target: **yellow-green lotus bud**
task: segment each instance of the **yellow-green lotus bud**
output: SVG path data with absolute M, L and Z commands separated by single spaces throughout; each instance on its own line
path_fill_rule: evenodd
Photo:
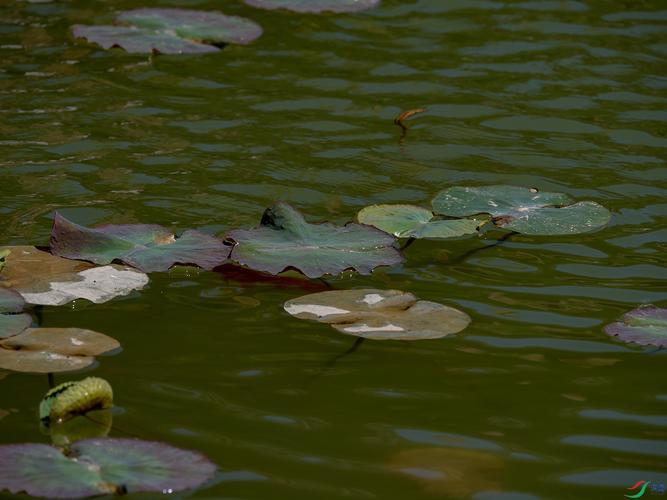
M 89 377 L 80 381 L 63 383 L 49 390 L 41 402 L 39 410 L 41 422 L 48 427 L 52 423 L 65 421 L 75 416 L 80 415 L 92 410 L 111 408 L 113 404 L 113 392 L 109 383 L 103 379 L 96 377 Z

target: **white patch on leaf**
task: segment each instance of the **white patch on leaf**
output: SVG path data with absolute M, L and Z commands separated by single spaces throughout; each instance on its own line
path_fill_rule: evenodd
M 314 304 L 292 304 L 284 307 L 289 314 L 296 315 L 303 313 L 313 314 L 319 317 L 340 314 L 346 314 L 351 311 L 334 307 Z

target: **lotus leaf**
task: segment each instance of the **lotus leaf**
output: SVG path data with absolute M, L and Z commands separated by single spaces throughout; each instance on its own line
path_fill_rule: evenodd
M 25 305 L 25 301 L 19 293 L 13 290 L 9 289 L 0 288 L 0 339 L 10 337 L 19 334 L 29 326 L 32 321 L 30 315 L 20 313 Z
M 630 311 L 623 316 L 623 321 L 615 322 L 605 326 L 604 330 L 608 335 L 617 337 L 621 340 L 628 343 L 635 343 L 641 345 L 652 345 L 660 347 L 667 347 L 667 308 L 660 308 L 653 305 L 644 305 Z
M 380 0 L 243 0 L 249 5 L 259 8 L 272 10 L 275 9 L 284 9 L 304 13 L 319 13 L 327 11 L 338 13 L 359 11 L 369 9 L 375 7 L 380 4 Z
M 78 298 L 84 298 L 95 303 L 103 303 L 115 297 L 127 294 L 134 290 L 143 288 L 148 282 L 148 276 L 131 268 L 115 265 L 111 266 L 95 267 L 89 263 L 62 258 L 29 246 L 4 247 L 11 251 L 4 269 L 0 273 L 0 285 L 12 287 L 21 294 L 28 303 L 43 305 L 62 305 Z
M 53 423 L 60 423 L 93 410 L 106 409 L 113 407 L 113 392 L 111 386 L 106 380 L 96 377 L 88 377 L 80 381 L 63 383 L 49 390 L 42 400 L 39 407 L 40 421 L 48 427 Z
M 121 346 L 115 339 L 93 331 L 75 328 L 28 328 L 19 334 L 4 340 L 0 342 L 0 369 L 22 372 L 39 373 L 50 373 L 79 370 L 93 364 L 96 356 L 116 349 Z
M 470 319 L 468 315 L 456 309 L 429 301 L 419 300 L 412 294 L 394 290 L 361 289 L 357 290 L 337 290 L 312 294 L 288 301 L 284 305 L 284 309 L 290 314 L 299 318 L 313 320 L 329 324 L 343 333 L 360 337 L 379 340 L 410 340 L 435 339 L 459 332 L 468 326 Z
M 90 42 L 96 43 L 106 49 L 120 47 L 131 53 L 150 53 L 154 51 L 167 54 L 196 53 L 216 52 L 220 49 L 215 46 L 223 43 L 248 44 L 263 34 L 261 27 L 252 21 L 236 16 L 229 16 L 213 11 L 201 11 L 173 8 L 143 8 L 123 12 L 118 15 L 117 20 L 123 24 L 129 24 L 133 26 L 107 26 L 73 25 L 72 30 L 74 37 L 86 38 Z
M 443 239 L 463 236 L 476 233 L 481 222 L 476 220 L 468 219 L 457 219 L 437 220 L 431 211 L 412 205 L 372 205 L 361 210 L 357 215 L 357 221 L 363 224 L 370 225 L 400 238 L 410 238 Z
M 259 228 L 248 230 L 237 229 L 228 233 L 226 237 L 235 243 L 229 258 L 252 269 L 269 273 L 274 275 L 293 267 L 312 279 L 328 274 L 335 275 L 347 269 L 354 269 L 363 274 L 370 274 L 375 267 L 402 263 L 402 256 L 393 246 L 395 238 L 375 228 L 352 223 L 342 227 L 328 223 L 316 224 L 307 223 L 303 217 L 295 208 L 284 202 L 279 202 L 264 212 Z
M 145 492 L 169 493 L 197 487 L 211 479 L 217 467 L 203 456 L 195 452 L 179 449 L 163 443 L 131 439 L 96 438 L 77 442 L 70 446 L 66 456 L 54 447 L 41 444 L 20 444 L 0 446 L 0 490 L 6 490 L 15 494 L 25 491 L 28 495 L 55 498 L 78 498 L 103 494 Z
M 562 235 L 582 233 L 598 229 L 609 222 L 611 215 L 607 209 L 595 202 L 587 201 L 575 203 L 568 195 L 560 193 L 540 192 L 536 189 L 514 186 L 495 185 L 479 187 L 452 187 L 438 193 L 432 201 L 435 213 L 455 217 L 464 217 L 485 213 L 492 214 L 495 225 L 521 233 L 532 235 Z
M 157 225 L 109 225 L 94 229 L 87 228 L 71 222 L 56 213 L 51 235 L 51 251 L 55 255 L 72 259 L 87 260 L 101 265 L 108 264 L 115 260 L 119 260 L 144 272 L 166 271 L 175 264 L 193 264 L 209 270 L 225 262 L 229 254 L 229 249 L 217 238 L 195 230 L 186 230 L 178 239 L 169 230 Z

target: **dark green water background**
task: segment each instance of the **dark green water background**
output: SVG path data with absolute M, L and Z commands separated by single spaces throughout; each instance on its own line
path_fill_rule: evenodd
M 667 392 L 665 355 L 615 342 L 601 328 L 640 303 L 666 304 L 667 180 L 667 5 L 662 1 L 606 1 L 386 0 L 378 10 L 358 14 L 313 16 L 255 10 L 237 1 L 73 1 L 48 3 L 3 2 L 0 6 L 0 239 L 3 244 L 46 244 L 53 210 L 83 224 L 148 222 L 221 234 L 229 228 L 253 226 L 275 198 L 292 202 L 314 220 L 349 221 L 361 207 L 375 202 L 427 204 L 436 192 L 450 185 L 505 183 L 539 187 L 602 203 L 615 213 L 610 226 L 598 232 L 570 237 L 514 237 L 503 245 L 465 256 L 504 234 L 450 242 L 417 242 L 408 249 L 406 264 L 363 277 L 349 273 L 330 281 L 337 288 L 372 287 L 400 289 L 465 310 L 474 320 L 464 333 L 448 339 L 409 343 L 369 341 L 324 372 L 322 368 L 355 340 L 327 327 L 290 318 L 281 303 L 319 287 L 244 281 L 233 275 L 182 269 L 152 276 L 147 289 L 102 305 L 84 303 L 44 309 L 43 325 L 89 327 L 119 339 L 125 349 L 91 371 L 114 385 L 116 406 L 113 436 L 134 435 L 204 452 L 221 467 L 215 483 L 190 495 L 199 498 L 260 499 L 392 499 L 473 498 L 477 500 L 618 499 L 638 479 L 667 483 Z M 95 49 L 68 36 L 70 24 L 104 22 L 117 10 L 154 4 L 216 9 L 254 19 L 266 29 L 251 47 L 228 47 L 213 56 L 148 58 Z M 14 410 L 0 421 L 0 443 L 49 441 L 38 432 L 36 409 L 47 387 L 45 377 L 14 374 L 0 382 L 0 408 Z M 414 119 L 403 145 L 392 120 L 402 109 L 427 107 L 429 112 Z

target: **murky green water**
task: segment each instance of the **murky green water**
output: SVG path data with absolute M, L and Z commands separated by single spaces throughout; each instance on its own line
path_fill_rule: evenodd
M 147 58 L 99 50 L 67 37 L 68 25 L 100 21 L 114 9 L 155 5 L 154 1 L 75 1 L 37 4 L 8 1 L 0 6 L 0 241 L 5 244 L 46 244 L 54 209 L 83 224 L 151 221 L 179 229 L 198 227 L 213 233 L 256 224 L 263 209 L 276 199 L 291 201 L 314 220 L 348 221 L 361 207 L 378 202 L 427 204 L 436 192 L 450 185 L 508 183 L 558 191 L 602 203 L 615 213 L 610 226 L 596 233 L 570 237 L 514 237 L 501 245 L 468 255 L 504 234 L 496 231 L 479 241 L 417 242 L 406 251 L 407 263 L 364 277 L 348 274 L 330 282 L 337 288 L 369 287 L 396 288 L 466 310 L 474 322 L 463 334 L 448 339 L 410 343 L 370 342 L 324 369 L 354 342 L 325 326 L 296 320 L 281 310 L 282 303 L 319 287 L 244 281 L 239 276 L 180 269 L 152 276 L 148 289 L 109 303 L 43 309 L 43 325 L 90 327 L 121 340 L 124 352 L 102 360 L 93 373 L 110 381 L 116 392 L 115 436 L 133 435 L 202 451 L 221 466 L 216 483 L 191 495 L 200 498 L 269 499 L 371 498 L 384 499 L 471 498 L 482 500 L 554 498 L 620 498 L 638 479 L 667 483 L 667 390 L 664 355 L 614 342 L 603 334 L 601 327 L 642 302 L 667 302 L 665 254 L 667 209 L 667 12 L 662 1 L 604 1 L 386 0 L 380 9 L 358 15 L 310 16 L 254 10 L 236 1 L 162 2 L 171 5 L 220 9 L 254 19 L 265 27 L 265 35 L 249 47 L 228 47 L 216 56 Z M 0 443 L 48 441 L 37 429 L 36 407 L 47 387 L 45 377 L 12 374 L 0 383 L 0 408 L 13 411 L 0 420 Z M 429 112 L 414 119 L 402 145 L 392 119 L 403 109 L 426 106 Z

